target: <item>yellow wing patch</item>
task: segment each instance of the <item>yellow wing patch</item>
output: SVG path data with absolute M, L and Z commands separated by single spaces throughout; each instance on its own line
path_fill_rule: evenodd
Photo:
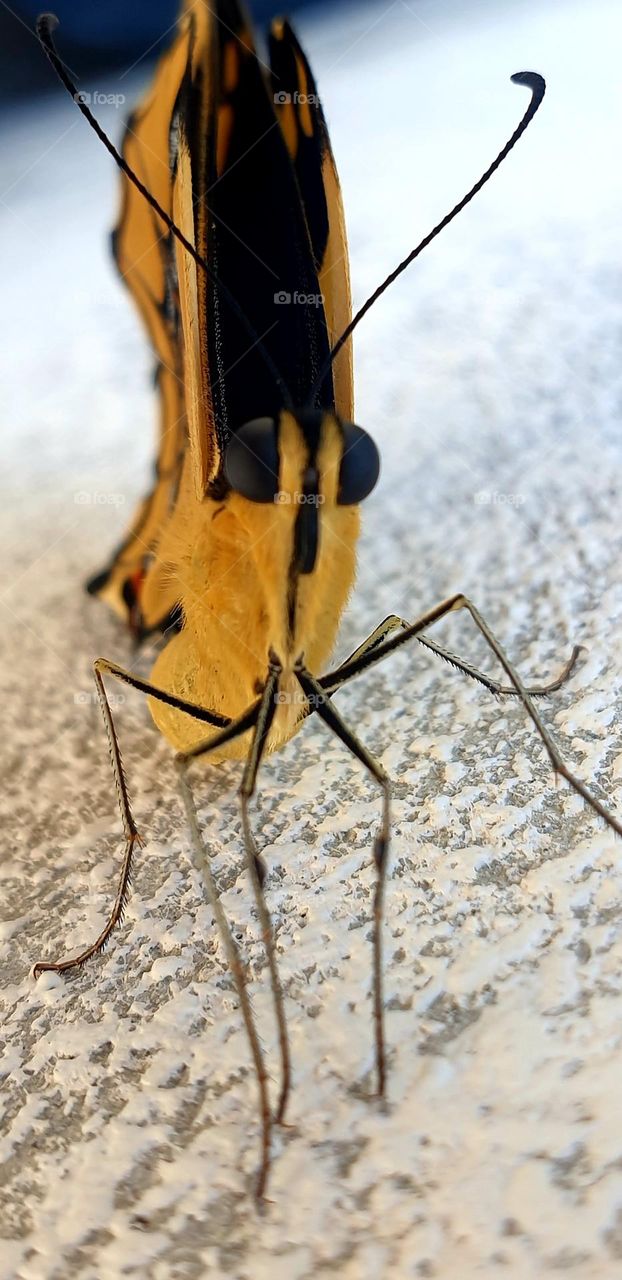
M 178 495 L 184 458 L 190 441 L 194 490 L 201 495 L 217 460 L 209 457 L 212 438 L 208 383 L 200 358 L 199 312 L 196 264 L 171 236 L 166 226 L 130 181 L 123 176 L 121 212 L 112 245 L 120 275 L 130 291 L 142 317 L 156 357 L 156 383 L 160 404 L 155 485 L 140 505 L 127 536 L 108 567 L 89 584 L 89 589 L 107 602 L 139 636 L 163 624 L 179 599 L 179 591 L 159 553 Z M 189 155 L 182 130 L 173 168 L 170 148 L 178 129 L 176 117 L 185 82 L 190 80 L 197 66 L 206 67 L 209 59 L 210 24 L 207 12 L 200 8 L 196 15 L 181 18 L 175 42 L 158 65 L 151 88 L 127 124 L 122 153 L 132 169 L 194 244 L 193 185 Z

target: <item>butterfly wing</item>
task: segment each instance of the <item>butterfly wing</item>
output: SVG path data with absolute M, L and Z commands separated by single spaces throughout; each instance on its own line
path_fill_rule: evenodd
M 313 155 L 304 163 L 301 145 L 294 152 L 277 112 L 271 71 L 257 55 L 248 19 L 237 0 L 218 0 L 212 6 L 187 0 L 172 48 L 159 63 L 152 89 L 128 124 L 123 149 L 127 161 L 244 310 L 256 338 L 251 337 L 220 290 L 167 229 L 133 185 L 124 177 L 122 214 L 113 241 L 117 264 L 142 314 L 156 357 L 161 410 L 156 482 L 109 567 L 90 584 L 140 635 L 168 623 L 175 614 L 178 591 L 164 552 L 184 526 L 182 503 L 218 492 L 223 483 L 223 451 L 230 434 L 250 418 L 279 415 L 284 400 L 260 348 L 266 348 L 286 384 L 294 404 L 306 405 L 333 338 L 350 316 L 347 256 L 338 186 L 321 111 L 313 113 Z M 329 374 L 314 403 L 351 415 L 351 359 L 346 347 L 335 375 Z M 288 27 L 288 49 L 311 82 L 306 62 Z M 313 202 L 326 205 L 325 232 L 319 233 Z
M 348 248 L 341 191 L 327 126 L 317 88 L 310 66 L 293 30 L 287 21 L 278 19 L 271 24 L 269 40 L 273 95 L 279 122 L 297 178 L 320 282 L 329 337 L 331 347 L 350 322 L 352 315 Z M 344 345 L 333 366 L 335 406 L 338 413 L 346 420 L 354 420 L 354 400 L 352 345 L 351 340 Z
M 88 590 L 104 599 L 139 635 L 160 625 L 175 606 L 175 588 L 162 583 L 159 591 L 151 591 L 152 604 L 148 614 L 145 609 L 145 582 L 153 567 L 153 552 L 163 525 L 175 505 L 187 442 L 180 307 L 173 239 L 162 221 L 131 182 L 123 175 L 120 218 L 112 236 L 113 253 L 120 276 L 128 288 L 144 322 L 156 360 L 155 383 L 159 400 L 159 427 L 154 486 L 141 502 L 128 532 L 106 568 L 89 582 Z M 189 62 L 192 36 L 188 24 L 180 28 L 172 46 L 158 65 L 151 88 L 127 122 L 122 151 L 131 168 L 169 214 L 173 211 L 170 157 L 171 120 Z

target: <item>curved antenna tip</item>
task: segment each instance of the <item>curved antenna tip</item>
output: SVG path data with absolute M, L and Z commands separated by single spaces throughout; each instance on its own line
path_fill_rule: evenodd
M 527 87 L 540 101 L 544 95 L 546 88 L 546 83 L 543 77 L 539 73 L 532 71 L 521 71 L 511 75 L 511 79 L 512 83 Z
M 478 193 L 500 166 L 524 133 L 540 106 L 546 90 L 545 80 L 539 73 L 532 71 L 520 71 L 511 76 L 512 82 L 530 89 L 532 96 L 521 120 L 513 133 L 495 159 L 478 181 L 454 207 L 387 277 L 359 309 L 333 346 L 328 360 L 322 368 L 315 385 L 314 392 L 321 387 L 329 368 L 356 327 L 374 304 L 388 288 Z
M 60 25 L 57 15 L 51 12 L 46 12 L 39 15 L 36 21 L 36 30 L 39 35 L 55 30 Z

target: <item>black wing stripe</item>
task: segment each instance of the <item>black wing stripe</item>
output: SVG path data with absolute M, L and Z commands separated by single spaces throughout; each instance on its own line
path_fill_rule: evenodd
M 275 103 L 289 147 L 308 226 L 316 269 L 319 271 L 323 262 L 329 233 L 329 217 L 322 173 L 324 158 L 330 146 L 327 128 L 314 78 L 304 53 L 289 23 L 280 20 L 273 23 L 269 33 L 269 48 L 272 73 L 271 81 Z

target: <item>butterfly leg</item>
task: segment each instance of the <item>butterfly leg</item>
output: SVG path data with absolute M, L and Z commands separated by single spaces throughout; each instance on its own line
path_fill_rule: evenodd
M 115 926 L 123 916 L 130 887 L 135 846 L 142 844 L 132 813 L 118 739 L 104 683 L 104 676 L 109 675 L 142 692 L 185 711 L 195 718 L 227 733 L 228 737 L 244 731 L 238 727 L 240 722 L 229 722 L 223 717 L 168 694 L 113 663 L 99 658 L 94 664 L 94 678 L 107 734 L 115 784 L 125 839 L 125 848 L 120 879 L 112 911 L 103 929 L 95 941 L 76 956 L 55 962 L 41 961 L 34 965 L 35 978 L 47 970 L 62 973 L 82 965 L 103 950 Z
M 417 642 L 440 657 L 455 668 L 480 683 L 496 696 L 519 696 L 517 690 L 512 686 L 505 685 L 479 670 L 466 661 L 424 635 L 416 635 Z M 390 634 L 400 629 L 408 629 L 409 623 L 396 615 L 389 615 L 369 636 L 341 665 L 345 668 L 352 661 L 375 651 Z M 548 695 L 558 690 L 569 679 L 575 668 L 584 646 L 575 645 L 567 662 L 559 674 L 546 684 L 530 686 L 526 690 L 530 697 Z M 328 686 L 325 682 L 330 677 L 323 677 L 319 683 L 329 692 L 334 692 L 338 685 L 340 667 L 330 675 L 335 681 Z
M 230 970 L 233 976 L 252 1055 L 257 1080 L 262 1131 L 261 1155 L 256 1187 L 256 1195 L 259 1200 L 263 1197 L 270 1167 L 272 1119 L 268 1089 L 268 1075 L 248 992 L 245 970 L 222 905 L 210 865 L 210 857 L 200 832 L 195 804 L 187 776 L 188 765 L 185 757 L 178 756 L 176 762 L 182 796 L 188 821 L 197 869 L 202 873 L 221 938 L 224 944 Z
M 126 841 L 126 851 L 114 907 L 106 926 L 95 942 L 76 957 L 55 963 L 41 962 L 34 966 L 35 976 L 46 970 L 61 972 L 81 964 L 103 949 L 115 925 L 122 916 L 129 888 L 134 845 L 140 841 L 132 814 L 117 735 L 104 684 L 104 675 L 109 675 L 138 690 L 181 711 L 217 730 L 201 748 L 202 755 L 239 736 L 253 727 L 259 711 L 258 703 L 253 704 L 243 715 L 233 721 L 187 701 L 168 694 L 113 663 L 99 658 L 94 665 L 95 682 L 107 732 L 116 787 Z M 249 1041 L 258 1083 L 262 1124 L 262 1152 L 257 1195 L 262 1195 L 269 1168 L 271 1127 L 272 1121 L 269 1104 L 267 1072 L 247 990 L 244 967 L 219 898 L 208 857 L 199 832 L 195 807 L 186 775 L 187 766 L 184 757 L 178 757 L 177 762 L 182 797 L 188 818 L 195 857 L 202 873 L 233 976 Z
M 386 1062 L 383 996 L 382 949 L 382 930 L 385 884 L 390 832 L 390 781 L 382 766 L 376 761 L 342 719 L 323 688 L 306 670 L 301 669 L 296 672 L 300 685 L 317 713 L 354 756 L 365 766 L 382 788 L 383 794 L 383 807 L 380 828 L 374 839 L 373 853 L 376 875 L 373 910 L 373 1010 L 375 1033 L 377 1088 L 378 1097 L 384 1096 L 386 1079 Z
M 585 783 L 568 768 L 534 704 L 529 690 L 524 684 L 499 642 L 473 603 L 464 594 L 458 593 L 429 610 L 413 623 L 401 629 L 389 639 L 384 639 L 368 652 L 357 651 L 349 660 L 319 682 L 322 690 L 329 693 L 372 666 L 412 639 L 420 639 L 421 633 L 453 611 L 466 609 L 494 655 L 506 673 L 513 690 L 524 706 L 546 750 L 556 775 L 561 775 L 576 793 L 618 834 L 622 835 L 622 825 L 592 793 Z
M 280 1124 L 283 1120 L 291 1083 L 291 1064 L 282 988 L 277 962 L 273 927 L 263 891 L 265 872 L 250 825 L 248 806 L 255 789 L 257 775 L 275 713 L 280 666 L 276 661 L 271 665 L 260 701 L 252 740 L 246 762 L 239 792 L 247 866 L 252 884 L 268 961 L 275 1012 L 278 1029 L 281 1064 L 281 1086 L 274 1120 Z M 204 747 L 200 744 L 187 754 L 187 759 L 202 755 Z
M 265 872 L 250 825 L 248 806 L 255 789 L 257 775 L 276 708 L 275 697 L 278 686 L 278 671 L 273 671 L 268 677 L 239 793 L 247 863 L 256 899 L 270 971 L 278 1027 L 281 1059 L 281 1087 L 275 1118 L 277 1123 L 283 1122 L 291 1081 L 291 1069 L 288 1037 L 284 1009 L 282 988 L 277 963 L 273 927 L 263 891 Z

